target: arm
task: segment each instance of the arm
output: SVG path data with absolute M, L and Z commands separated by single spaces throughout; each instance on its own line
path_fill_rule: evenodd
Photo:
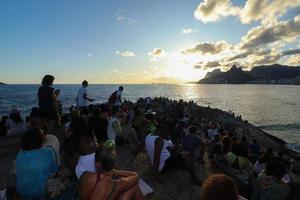
M 94 99 L 89 98 L 88 99 L 87 94 L 83 94 L 83 98 L 89 101 L 94 101 Z
M 121 178 L 118 180 L 117 189 L 122 193 L 137 185 L 139 181 L 139 176 L 135 172 L 125 171 L 117 170 L 113 170 L 114 175 Z
M 153 166 L 156 172 L 159 173 L 159 167 L 160 161 L 160 157 L 164 142 L 159 136 L 155 141 L 154 156 L 153 162 Z

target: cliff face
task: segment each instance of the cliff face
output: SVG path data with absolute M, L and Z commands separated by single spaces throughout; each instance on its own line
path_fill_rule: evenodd
M 258 66 L 254 67 L 251 71 L 243 71 L 242 68 L 238 68 L 234 64 L 229 71 L 223 72 L 218 69 L 213 71 L 206 74 L 205 78 L 199 81 L 198 82 L 198 83 L 203 84 L 220 84 L 224 83 L 233 84 L 243 84 L 251 82 L 258 80 L 271 80 L 292 79 L 296 79 L 297 76 L 300 76 L 300 67 L 295 67 L 287 66 L 276 64 L 272 65 L 264 66 Z

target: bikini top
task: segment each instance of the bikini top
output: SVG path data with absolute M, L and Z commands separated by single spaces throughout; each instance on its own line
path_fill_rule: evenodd
M 98 173 L 97 175 L 97 179 L 95 184 L 89 194 L 87 198 L 87 200 L 91 200 L 91 196 L 92 196 L 98 184 L 99 183 L 100 183 L 102 179 L 101 178 L 101 173 Z M 111 191 L 106 199 L 106 200 L 110 200 L 114 191 L 116 187 L 116 183 L 118 182 L 114 181 L 113 182 L 113 187 Z

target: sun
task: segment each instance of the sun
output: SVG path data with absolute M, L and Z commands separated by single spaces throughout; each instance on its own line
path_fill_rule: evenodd
M 194 66 L 197 62 L 196 58 L 191 56 L 189 57 L 180 55 L 182 54 L 175 52 L 170 54 L 168 59 L 167 64 L 166 72 L 168 76 L 181 80 L 185 82 L 190 82 L 197 81 L 201 79 L 205 76 L 206 72 L 205 70 L 199 69 L 195 69 Z

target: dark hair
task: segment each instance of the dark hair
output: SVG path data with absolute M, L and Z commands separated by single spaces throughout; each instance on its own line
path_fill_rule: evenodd
M 248 150 L 246 146 L 240 143 L 234 143 L 231 148 L 231 152 L 238 156 L 247 157 L 248 157 Z
M 74 118 L 73 118 L 69 126 L 69 128 L 73 135 L 74 134 L 81 134 L 82 132 L 86 132 L 88 130 L 87 125 L 85 121 L 82 117 L 76 117 Z
M 101 163 L 101 170 L 105 172 L 111 171 L 114 167 L 116 159 L 116 157 L 114 153 L 110 149 L 104 147 L 97 149 L 97 150 L 95 154 L 95 162 L 97 162 Z
M 23 121 L 19 112 L 15 113 L 11 113 L 9 116 L 9 118 L 13 120 L 13 122 L 19 124 L 17 123 L 22 123 Z
M 87 85 L 88 83 L 85 79 L 82 83 L 82 85 Z
M 280 179 L 285 175 L 286 171 L 286 166 L 285 168 L 284 164 L 277 160 L 273 160 L 271 161 L 266 164 L 266 174 L 270 176 L 274 176 Z
M 124 87 L 123 86 L 119 86 L 119 90 L 122 91 L 123 91 Z
M 208 177 L 208 178 L 203 184 L 202 189 L 203 193 L 202 191 L 203 200 L 238 200 L 239 198 L 236 185 L 233 179 L 230 177 L 223 174 L 216 174 Z
M 114 115 L 120 111 L 120 108 L 118 107 L 113 106 L 111 112 L 112 115 Z
M 34 107 L 31 109 L 30 116 L 31 117 L 40 117 L 40 111 L 38 107 Z
M 92 112 L 93 116 L 99 116 L 102 112 L 100 107 L 96 107 L 92 109 Z
M 22 141 L 22 150 L 31 150 L 40 148 L 43 144 L 44 142 L 44 138 L 42 134 L 42 130 L 37 128 L 33 128 L 28 130 L 27 130 L 23 136 Z
M 189 132 L 193 134 L 196 133 L 197 129 L 195 126 L 191 126 L 189 129 Z
M 45 75 L 42 80 L 42 85 L 47 86 L 51 86 L 52 85 L 55 78 L 54 76 L 50 75 Z

